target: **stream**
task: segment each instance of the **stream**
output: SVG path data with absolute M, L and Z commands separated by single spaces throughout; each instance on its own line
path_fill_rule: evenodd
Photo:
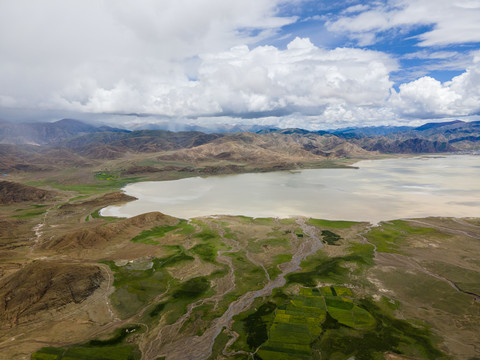
M 233 317 L 245 311 L 250 308 L 256 298 L 270 296 L 273 289 L 281 287 L 285 285 L 286 281 L 285 277 L 289 274 L 300 269 L 300 263 L 307 257 L 317 252 L 323 245 L 321 241 L 316 233 L 316 229 L 312 226 L 308 226 L 303 218 L 298 218 L 297 223 L 306 235 L 289 263 L 283 264 L 282 269 L 282 273 L 272 280 L 270 279 L 262 289 L 253 291 L 249 291 L 230 304 L 225 313 L 220 317 L 212 321 L 211 327 L 204 332 L 203 335 L 183 338 L 168 344 L 164 346 L 160 349 L 156 349 L 155 343 L 151 343 L 143 358 L 147 360 L 153 360 L 164 355 L 167 360 L 173 360 L 188 359 L 195 360 L 206 359 L 212 354 L 212 348 L 216 338 L 220 333 L 224 327 L 230 329 Z

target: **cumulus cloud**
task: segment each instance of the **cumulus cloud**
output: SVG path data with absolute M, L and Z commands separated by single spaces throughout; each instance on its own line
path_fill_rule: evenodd
M 145 78 L 122 80 L 110 88 L 99 88 L 95 82 L 78 80 L 74 86 L 57 94 L 52 105 L 93 112 L 138 112 L 159 114 L 171 116 L 188 116 L 206 114 L 240 114 L 277 111 L 282 110 L 287 113 L 302 112 L 312 112 L 319 113 L 332 106 L 345 108 L 381 106 L 389 95 L 392 83 L 389 79 L 389 73 L 396 68 L 396 62 L 387 55 L 376 51 L 347 48 L 339 48 L 332 50 L 321 49 L 312 44 L 309 39 L 296 38 L 283 50 L 270 46 L 260 46 L 250 49 L 245 45 L 234 47 L 228 51 L 203 55 L 197 73 L 197 79 L 191 80 L 181 74 L 157 78 L 151 76 Z M 81 96 L 82 92 L 88 93 L 87 101 Z
M 389 29 L 409 29 L 423 25 L 432 26 L 430 30 L 424 32 L 418 36 L 419 46 L 439 46 L 452 44 L 480 42 L 480 2 L 476 0 L 390 0 L 385 3 L 380 3 L 359 13 L 355 12 L 344 14 L 335 19 L 328 22 L 327 26 L 330 31 L 345 33 L 359 42 L 360 45 L 369 45 L 375 43 L 378 34 Z
M 122 84 L 122 78 L 128 85 L 149 74 L 154 77 L 168 79 L 183 75 L 182 61 L 202 53 L 221 51 L 239 44 L 250 44 L 270 36 L 282 26 L 294 22 L 295 17 L 277 17 L 277 8 L 286 0 L 246 0 L 242 1 L 206 0 L 189 1 L 185 0 L 100 1 L 94 0 L 71 1 L 55 0 L 36 1 L 24 0 L 2 0 L 0 6 L 0 96 L 14 98 L 17 107 L 35 106 L 44 101 L 46 94 L 68 87 L 77 89 L 95 81 L 99 88 L 111 91 Z M 72 79 L 82 84 L 72 84 Z
M 428 76 L 400 85 L 397 91 L 393 90 L 392 73 L 398 69 L 398 63 L 386 53 L 364 49 L 343 47 L 327 49 L 316 46 L 307 38 L 296 38 L 284 48 L 267 45 L 258 46 L 259 41 L 267 39 L 286 25 L 298 20 L 294 17 L 278 15 L 282 5 L 292 6 L 290 0 L 250 0 L 236 1 L 214 0 L 140 0 L 88 0 L 69 2 L 62 0 L 2 0 L 0 4 L 0 111 L 4 114 L 13 108 L 50 111 L 55 114 L 61 113 L 126 114 L 135 113 L 165 119 L 192 119 L 196 121 L 212 121 L 216 119 L 316 129 L 341 126 L 394 123 L 403 119 L 475 114 L 480 111 L 480 53 L 460 54 L 455 52 L 426 49 L 406 56 L 411 59 L 440 59 L 442 68 L 467 70 L 444 84 Z M 480 7 L 477 1 L 417 0 L 393 0 L 384 5 L 378 2 L 350 7 L 328 24 L 330 30 L 348 33 L 363 43 L 373 43 L 378 33 L 393 28 L 431 24 L 433 29 L 421 35 L 421 45 L 428 45 L 479 40 L 478 22 Z M 462 39 L 463 31 L 471 33 Z M 443 31 L 452 33 L 443 38 Z
M 389 104 L 399 113 L 404 116 L 420 118 L 431 118 L 458 115 L 456 116 L 477 114 L 480 113 L 480 53 L 476 53 L 472 63 L 461 75 L 455 77 L 450 81 L 442 83 L 432 78 L 427 76 L 411 82 L 400 85 L 398 93 L 394 90 L 389 100 Z
M 323 50 L 313 45 L 309 39 L 297 38 L 288 44 L 287 49 L 282 50 L 269 46 L 263 46 L 250 50 L 246 47 L 235 48 L 228 52 L 208 56 L 200 70 L 201 79 L 211 90 L 215 89 L 225 98 L 219 102 L 223 110 L 233 105 L 233 111 L 264 111 L 287 107 L 292 108 L 320 108 L 328 104 L 343 103 L 353 106 L 370 106 L 384 101 L 392 84 L 389 79 L 389 72 L 396 68 L 396 63 L 387 55 L 374 51 L 346 48 L 339 48 L 332 50 Z

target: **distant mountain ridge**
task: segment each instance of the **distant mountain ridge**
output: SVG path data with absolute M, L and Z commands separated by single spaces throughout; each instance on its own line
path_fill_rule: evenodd
M 71 165 L 80 167 L 93 165 L 99 160 L 120 159 L 137 154 L 163 161 L 178 161 L 190 163 L 205 162 L 215 164 L 220 161 L 241 164 L 243 160 L 252 164 L 273 163 L 283 164 L 292 163 L 296 164 L 327 159 L 366 157 L 376 154 L 411 154 L 480 151 L 480 121 L 471 122 L 455 121 L 444 123 L 429 123 L 416 128 L 408 127 L 373 127 L 324 131 L 310 131 L 296 128 L 286 129 L 265 128 L 256 132 L 210 133 L 195 131 L 174 132 L 163 130 L 143 130 L 131 131 L 104 126 L 96 127 L 77 120 L 65 119 L 52 123 L 15 124 L 0 122 L 0 171 L 43 171 L 56 166 Z
M 415 128 L 415 130 L 420 131 L 421 131 L 438 128 L 454 125 L 461 125 L 466 124 L 466 123 L 460 120 L 454 120 L 454 121 L 439 123 L 427 123 L 419 127 Z
M 0 144 L 17 144 L 46 145 L 51 144 L 77 136 L 90 133 L 105 132 L 128 132 L 128 130 L 114 128 L 107 126 L 96 126 L 85 123 L 78 120 L 70 119 L 64 119 L 54 122 L 22 123 L 13 123 L 4 121 L 0 121 Z

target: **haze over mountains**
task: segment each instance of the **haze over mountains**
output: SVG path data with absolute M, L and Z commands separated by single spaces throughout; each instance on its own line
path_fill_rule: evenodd
M 408 127 L 377 127 L 355 128 L 326 131 L 309 131 L 301 129 L 262 129 L 255 132 L 217 133 L 205 133 L 197 131 L 172 132 L 164 130 L 140 130 L 132 131 L 104 126 L 97 127 L 77 120 L 65 119 L 52 123 L 26 123 L 16 124 L 5 122 L 0 122 L 0 170 L 43 168 L 42 165 L 67 163 L 71 164 L 86 165 L 97 159 L 119 159 L 128 154 L 140 154 L 159 153 L 159 159 L 167 160 L 196 161 L 213 161 L 224 160 L 261 162 L 274 160 L 287 162 L 315 160 L 321 158 L 358 157 L 371 153 L 400 154 L 470 151 L 480 149 L 480 121 L 464 122 L 459 120 L 443 123 L 428 123 L 416 128 Z

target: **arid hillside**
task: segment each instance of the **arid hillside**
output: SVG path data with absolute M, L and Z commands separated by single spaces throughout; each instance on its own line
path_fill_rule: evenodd
M 0 204 L 9 204 L 22 202 L 29 201 L 35 201 L 40 202 L 52 199 L 55 195 L 55 192 L 51 191 L 47 191 L 30 186 L 12 182 L 8 181 L 0 181 Z

